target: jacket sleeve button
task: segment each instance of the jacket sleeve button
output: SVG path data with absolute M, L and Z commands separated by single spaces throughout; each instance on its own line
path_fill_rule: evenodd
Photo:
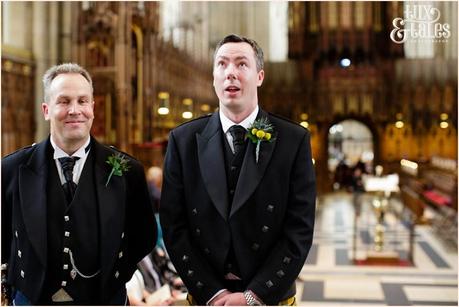
M 274 285 L 272 281 L 270 280 L 269 280 L 265 283 L 268 288 L 270 288 Z

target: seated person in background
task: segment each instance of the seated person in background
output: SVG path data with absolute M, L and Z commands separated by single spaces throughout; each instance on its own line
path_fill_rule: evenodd
M 126 287 L 127 293 L 129 300 L 130 305 L 136 306 L 147 305 L 144 301 L 144 296 L 145 288 L 144 281 L 142 275 L 139 270 L 136 270 L 131 279 L 131 280 L 126 283 Z
M 157 247 L 154 251 L 139 262 L 137 266 L 138 268 L 133 277 L 126 285 L 129 298 L 131 305 L 158 305 L 163 306 L 170 305 L 179 300 L 184 299 L 185 288 L 182 281 L 178 276 L 166 253 L 161 247 Z
M 150 271 L 144 266 L 142 270 L 140 265 L 145 266 L 144 259 L 139 264 L 139 269 L 136 270 L 131 280 L 126 285 L 127 292 L 129 299 L 130 305 L 142 306 L 146 305 L 163 306 L 171 305 L 174 301 L 171 295 L 170 289 L 167 284 L 161 287 L 159 283 L 159 276 L 154 269 Z M 144 273 L 146 278 L 144 280 Z

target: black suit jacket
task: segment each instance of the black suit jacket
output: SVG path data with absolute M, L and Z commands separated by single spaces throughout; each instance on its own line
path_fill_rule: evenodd
M 315 182 L 308 131 L 299 125 L 260 110 L 258 116 L 267 117 L 274 126 L 275 142 L 262 142 L 258 164 L 255 160 L 255 144 L 248 142 L 232 205 L 229 204 L 224 156 L 222 128 L 218 113 L 189 122 L 178 127 L 170 133 L 164 168 L 164 177 L 160 210 L 160 220 L 167 249 L 174 264 L 193 298 L 200 304 L 205 304 L 218 290 L 223 289 L 224 264 L 232 241 L 243 284 L 258 295 L 266 304 L 276 304 L 285 296 L 297 277 L 304 263 L 312 242 L 315 211 Z
M 114 149 L 104 146 L 92 138 L 91 150 L 95 156 L 95 170 L 96 191 L 99 209 L 101 281 L 100 289 L 101 295 L 100 299 L 103 304 L 116 304 L 125 298 L 119 293 L 125 291 L 125 284 L 131 277 L 136 268 L 136 264 L 153 249 L 156 241 L 157 229 L 150 201 L 143 168 L 139 162 L 127 155 L 131 168 L 121 176 L 112 176 L 108 186 L 105 185 L 111 169 L 110 165 L 106 163 L 108 156 L 118 152 Z M 1 211 L 2 247 L 1 256 L 2 263 L 8 262 L 8 283 L 23 293 L 33 304 L 40 297 L 47 268 L 47 204 L 46 185 L 49 166 L 47 154 L 50 143 L 49 138 L 41 143 L 20 150 L 2 159 L 2 196 Z

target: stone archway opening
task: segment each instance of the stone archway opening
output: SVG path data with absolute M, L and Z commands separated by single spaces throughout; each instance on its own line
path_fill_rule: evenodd
M 350 188 L 353 169 L 356 167 L 364 168 L 364 172 L 372 173 L 374 154 L 374 144 L 373 135 L 370 129 L 363 123 L 357 120 L 351 119 L 346 119 L 331 126 L 328 133 L 328 170 L 333 179 L 333 188 L 336 190 L 342 188 Z

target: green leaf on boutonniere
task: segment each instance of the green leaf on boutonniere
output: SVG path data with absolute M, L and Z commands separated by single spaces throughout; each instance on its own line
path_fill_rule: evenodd
M 273 137 L 274 129 L 273 125 L 270 123 L 267 117 L 262 117 L 254 122 L 248 129 L 247 136 L 256 146 L 255 152 L 256 160 L 258 164 L 260 147 L 262 142 L 271 142 L 275 140 Z
M 117 153 L 118 154 L 113 154 L 109 156 L 106 162 L 108 164 L 112 166 L 112 169 L 105 185 L 107 187 L 110 180 L 113 175 L 118 176 L 122 176 L 124 172 L 128 171 L 130 167 L 130 165 L 128 165 L 128 158 L 127 160 L 123 154 Z

